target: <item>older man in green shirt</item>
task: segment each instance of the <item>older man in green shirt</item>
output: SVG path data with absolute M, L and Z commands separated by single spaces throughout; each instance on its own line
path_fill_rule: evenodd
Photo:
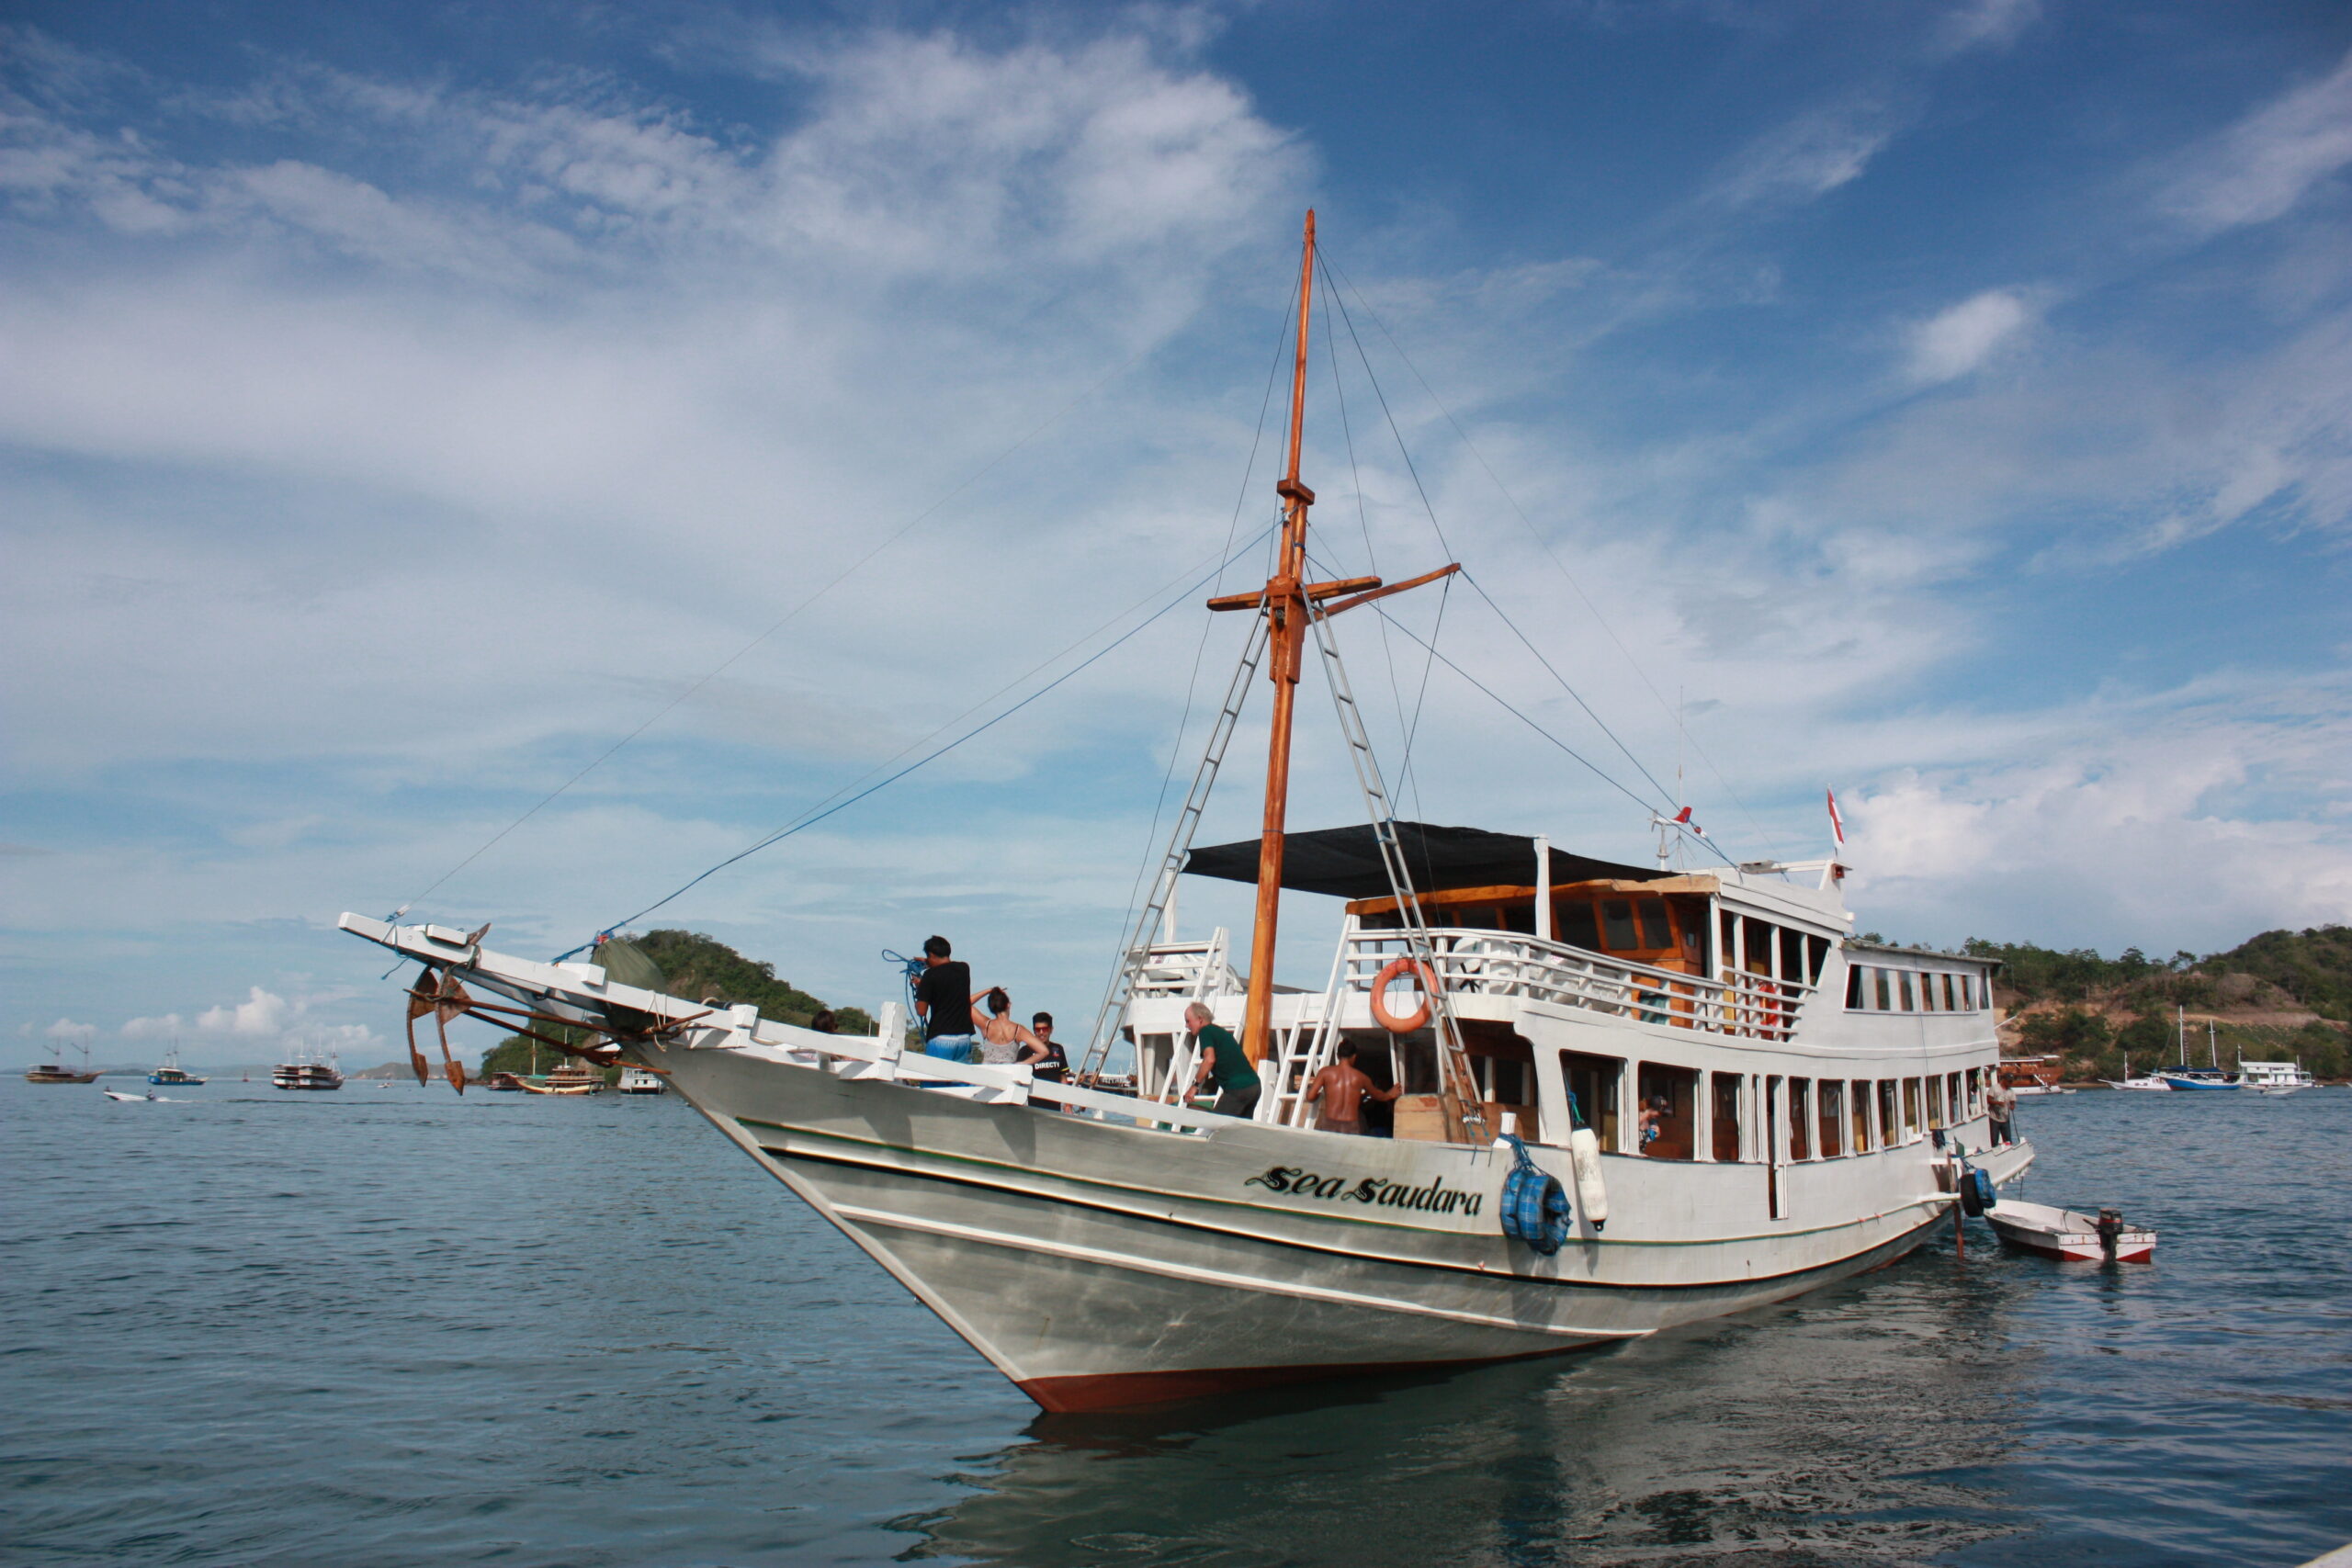
M 1251 1116 L 1262 1092 L 1260 1077 L 1240 1044 L 1229 1032 L 1215 1022 L 1212 1012 L 1204 1006 L 1196 1002 L 1186 1009 L 1185 1021 L 1196 1035 L 1200 1048 L 1200 1067 L 1191 1088 L 1196 1092 L 1204 1081 L 1214 1079 L 1220 1092 L 1214 1108 L 1217 1113 L 1247 1119 Z

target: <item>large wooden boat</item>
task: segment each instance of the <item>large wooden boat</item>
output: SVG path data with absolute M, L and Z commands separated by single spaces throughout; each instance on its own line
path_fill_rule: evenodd
M 1623 864 L 1555 849 L 1544 837 L 1396 821 L 1353 704 L 1332 623 L 1352 606 L 1434 578 L 1309 581 L 1299 444 L 1315 271 L 1312 214 L 1302 267 L 1283 520 L 1275 571 L 1262 589 L 1210 602 L 1256 623 L 1080 1073 L 1070 1083 L 1040 1081 L 1026 1067 L 945 1061 L 908 1052 L 903 1007 L 885 1004 L 875 1035 L 828 1034 L 624 983 L 596 962 L 537 962 L 485 948 L 481 931 L 343 916 L 342 928 L 419 962 L 410 1017 L 480 1017 L 587 1056 L 654 1069 L 718 1130 L 855 1243 L 1040 1404 L 1056 1411 L 1104 1408 L 1361 1372 L 1456 1366 L 1601 1347 L 1795 1295 L 1879 1268 L 1920 1246 L 1956 1200 L 1963 1156 L 1998 1183 L 2031 1162 L 2030 1145 L 1992 1146 L 1985 1102 L 1999 1060 L 1984 959 L 1857 944 L 1835 859 L 1686 870 Z M 1366 800 L 1365 823 L 1293 834 L 1286 826 L 1293 704 L 1313 644 Z M 1261 665 L 1273 699 L 1261 835 L 1244 842 L 1195 848 L 1191 834 Z M 1305 1089 L 1344 1043 L 1403 1093 L 1389 1138 L 1316 1129 Z M 1280 994 L 1272 982 L 1277 919 L 1285 889 L 1346 899 L 1323 990 Z M 1189 1104 L 1200 1044 L 1183 1016 L 1195 1004 L 1238 1035 L 1265 1088 L 1247 1119 Z M 1170 916 L 1176 879 L 1186 874 L 1255 884 L 1246 969 L 1227 931 L 1182 941 Z M 1098 1087 L 1130 1068 L 1126 1093 Z

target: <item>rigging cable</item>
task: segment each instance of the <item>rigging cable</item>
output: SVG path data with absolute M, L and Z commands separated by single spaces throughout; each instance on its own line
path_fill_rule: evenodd
M 1211 571 L 1195 579 L 1188 575 L 1183 589 L 1164 605 L 1079 663 L 1004 710 L 885 778 L 793 822 L 713 865 L 641 909 L 600 931 L 599 938 L 608 937 L 671 902 L 712 875 L 847 808 L 915 772 L 1005 720 L 1064 683 L 1139 634 L 1218 575 L 1239 555 L 1220 558 Z M 1163 587 L 1028 671 L 1033 675 L 1166 591 Z M 585 949 L 592 942 L 560 955 L 556 963 Z M 1256 547 L 1253 536 L 1243 551 Z
M 1553 677 L 1603 733 L 1657 791 L 1661 799 L 1669 801 L 1673 799 L 1672 792 L 1668 791 L 1642 761 L 1601 718 L 1540 651 L 1523 631 L 1515 624 L 1465 568 L 1463 573 L 1479 595 Z M 1370 366 L 1368 357 L 1360 337 L 1353 327 L 1351 315 L 1348 312 L 1344 299 L 1334 283 L 1329 291 L 1338 304 L 1342 321 L 1349 330 L 1351 340 L 1363 362 L 1368 380 L 1372 383 L 1402 457 L 1406 464 L 1441 544 L 1449 555 L 1453 554 L 1437 518 L 1432 502 L 1422 482 L 1387 401 L 1385 393 Z M 1373 317 L 1375 326 L 1379 324 L 1376 317 Z M 1331 281 L 1327 271 L 1327 285 Z M 1367 305 L 1367 315 L 1371 314 Z M 1459 434 L 1460 426 L 1455 427 Z M 1391 338 L 1392 347 L 1395 341 Z M 1464 436 L 1465 446 L 1468 439 Z M 1646 683 L 1645 674 L 1643 678 Z
M 1648 812 L 1654 812 L 1657 807 L 1547 729 L 1537 721 L 1388 614 L 1385 608 L 1375 604 L 1368 606 L 1399 631 L 1428 649 L 1433 660 L 1442 663 L 1503 709 L 1609 785 Z M 1731 864 L 1729 856 L 1710 841 L 1708 846 Z
M 695 682 L 493 835 L 388 917 L 394 920 L 428 897 L 617 753 L 782 629 L 817 600 L 826 595 L 1113 381 L 1129 371 L 1157 346 L 1148 344 L 1082 391 L 966 477 L 834 576 L 787 610 L 785 615 Z
M 1362 294 L 1341 270 L 1336 276 L 1358 296 L 1358 303 L 1476 460 L 1540 547 L 1661 707 L 1682 728 L 1684 717 L 1666 701 L 1639 661 L 1518 502 L 1445 403 L 1436 393 Z M 1765 843 L 1778 856 L 1779 846 L 1704 748 L 1685 733 L 1684 737 Z M 1318 253 L 1318 262 L 1328 269 L 1335 266 L 1325 253 Z M 1342 319 L 1348 319 L 1342 303 Z

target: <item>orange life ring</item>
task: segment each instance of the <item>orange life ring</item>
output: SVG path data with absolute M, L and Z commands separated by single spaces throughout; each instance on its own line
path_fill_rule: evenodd
M 1408 954 L 1393 960 L 1381 970 L 1371 987 L 1370 1007 L 1374 1021 L 1393 1033 L 1407 1034 L 1421 1028 L 1429 1022 L 1432 1010 L 1431 998 L 1436 987 L 1436 979 L 1429 965 L 1418 957 Z M 1417 974 L 1422 985 L 1422 997 L 1419 1008 L 1408 1016 L 1399 1017 L 1389 1010 L 1385 1002 L 1386 988 L 1391 982 L 1408 972 Z

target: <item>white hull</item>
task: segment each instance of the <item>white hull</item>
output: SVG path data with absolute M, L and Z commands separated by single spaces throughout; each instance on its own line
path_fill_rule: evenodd
M 1635 1154 L 1629 1117 L 1614 1151 L 1600 1153 L 1610 1220 L 1596 1227 L 1581 1197 L 1566 1244 L 1551 1257 L 1503 1234 L 1498 1210 L 1514 1158 L 1507 1145 L 1334 1134 L 1261 1117 L 1247 1121 L 1035 1080 L 1026 1069 L 903 1055 L 893 1006 L 875 1036 L 820 1034 L 761 1019 L 748 1006 L 716 1011 L 613 982 L 592 964 L 544 964 L 485 952 L 453 934 L 345 916 L 345 927 L 535 1009 L 612 1029 L 628 1051 L 888 1269 L 1037 1403 L 1057 1412 L 1131 1405 L 1258 1384 L 1564 1353 L 1785 1299 L 1885 1264 L 1922 1244 L 1952 1206 L 1951 1165 L 1918 1119 L 1920 1069 L 1990 1079 L 1993 1040 L 1981 1012 L 1938 1020 L 1950 1040 L 1849 1046 L 1789 1039 L 1797 1004 L 1782 998 L 1761 1021 L 1697 1029 L 1667 995 L 1607 1012 L 1572 998 L 1547 999 L 1514 974 L 1462 1001 L 1530 1042 L 1540 1105 L 1521 1104 L 1526 1121 L 1564 1127 L 1560 1055 L 1609 1050 L 1644 1062 L 1699 1061 L 1736 1090 L 1736 1119 L 1712 1089 L 1677 1158 Z M 1847 1072 L 1870 1077 L 1834 1122 L 1864 1153 L 1790 1147 L 1781 1084 Z M 1971 1156 L 1997 1183 L 2022 1172 L 2033 1153 L 2022 1144 Z M 1577 1190 L 1566 1148 L 1539 1142 L 1530 1157 Z M 1973 1151 L 1988 1141 L 1980 1105 L 1950 1130 Z M 1890 1027 L 1831 1014 L 1825 1037 Z
M 1503 1151 L 1343 1135 L 1235 1122 L 1199 1138 L 1063 1115 L 1034 1106 L 977 1103 L 900 1084 L 861 1080 L 746 1053 L 670 1049 L 648 1055 L 688 1100 L 902 1281 L 1040 1404 L 1056 1411 L 1132 1404 L 1267 1382 L 1559 1353 L 1784 1299 L 1881 1265 L 1918 1246 L 1948 1209 L 1923 1145 L 1868 1156 L 1914 1167 L 1913 1199 L 1840 1226 L 1719 1226 L 1715 1239 L 1660 1237 L 1706 1203 L 1697 1189 L 1751 1187 L 1759 1221 L 1765 1170 L 1605 1156 L 1617 1221 L 1600 1234 L 1585 1224 L 1555 1258 L 1543 1258 L 1500 1235 L 1495 1208 L 1510 1157 Z M 1345 1200 L 1286 1200 L 1262 1184 L 1278 1168 L 1339 1174 L 1348 1189 L 1386 1180 L 1411 1194 L 1464 1195 L 1453 1212 L 1351 1208 Z M 1979 1160 L 2006 1180 L 2032 1157 L 2021 1145 Z
M 2095 1217 L 2053 1207 L 2005 1199 L 1985 1212 L 1984 1217 L 2007 1243 L 2044 1255 L 2069 1260 L 2105 1261 L 2109 1255 Z M 2139 1227 L 2120 1227 L 2113 1258 L 2118 1262 L 2150 1262 L 2157 1241 L 2156 1232 Z

